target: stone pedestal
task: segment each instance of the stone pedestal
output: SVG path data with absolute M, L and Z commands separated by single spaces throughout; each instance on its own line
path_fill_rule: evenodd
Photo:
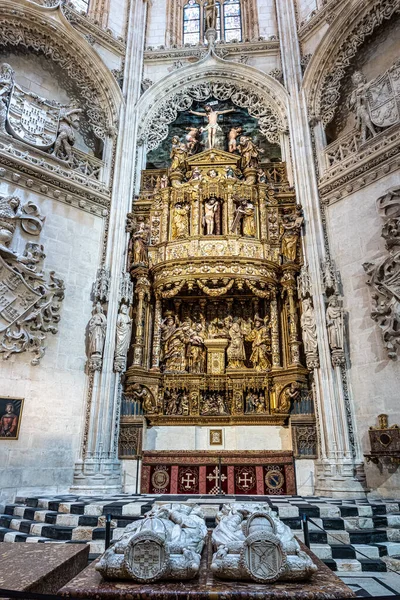
M 28 592 L 46 594 L 51 594 L 55 593 L 72 579 L 87 566 L 89 551 L 89 545 L 59 544 L 15 544 L 7 543 L 0 543 L 0 588 L 21 592 Z
M 207 349 L 207 373 L 213 375 L 223 375 L 225 371 L 225 352 L 229 342 L 227 339 L 207 339 L 204 343 Z

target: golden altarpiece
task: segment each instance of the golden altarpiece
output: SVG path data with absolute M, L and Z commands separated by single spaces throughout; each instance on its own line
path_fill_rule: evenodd
M 260 425 L 287 426 L 290 413 L 305 412 L 295 408 L 305 404 L 311 405 L 308 376 L 302 352 L 297 279 L 302 263 L 301 241 L 302 213 L 287 179 L 285 163 L 264 161 L 260 166 L 259 150 L 249 137 L 243 136 L 234 153 L 213 148 L 191 155 L 186 145 L 173 137 L 170 169 L 143 171 L 140 196 L 135 200 L 133 212 L 128 215 L 127 228 L 131 235 L 129 267 L 135 287 L 131 357 L 125 380 L 125 397 L 139 400 L 149 426 L 199 425 L 203 426 Z M 158 477 L 158 485 L 152 484 L 147 491 L 165 491 L 161 484 L 168 479 Z M 160 463 L 160 457 L 154 451 L 153 463 Z M 297 419 L 304 421 L 304 415 L 296 414 Z

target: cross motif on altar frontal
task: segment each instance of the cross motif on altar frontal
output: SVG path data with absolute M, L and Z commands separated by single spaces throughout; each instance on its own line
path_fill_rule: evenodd
M 245 488 L 251 488 L 253 485 L 253 479 L 252 475 L 248 472 L 243 472 L 241 477 L 238 478 L 238 483 L 244 487 Z
M 219 467 L 215 467 L 211 474 L 208 475 L 207 478 L 209 482 L 215 481 L 215 485 L 209 492 L 211 495 L 220 493 L 223 494 L 225 493 L 223 491 L 219 489 L 219 481 L 221 481 L 221 485 L 228 477 L 222 473 L 220 477 L 220 471 Z
M 196 478 L 195 480 L 194 476 L 191 480 L 191 475 L 192 474 L 188 473 L 181 479 L 181 483 L 185 489 L 191 488 L 196 482 Z

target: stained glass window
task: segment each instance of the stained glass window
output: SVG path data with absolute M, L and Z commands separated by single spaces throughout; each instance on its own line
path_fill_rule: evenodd
M 226 0 L 223 5 L 224 15 L 224 38 L 227 43 L 233 40 L 241 41 L 242 37 L 241 24 L 241 19 L 240 2 L 237 0 Z
M 89 5 L 89 0 L 72 0 L 72 4 L 74 8 L 80 12 L 82 11 L 87 13 Z
M 184 7 L 184 16 L 183 39 L 184 43 L 195 44 L 199 43 L 200 39 L 200 5 L 194 0 L 190 0 Z

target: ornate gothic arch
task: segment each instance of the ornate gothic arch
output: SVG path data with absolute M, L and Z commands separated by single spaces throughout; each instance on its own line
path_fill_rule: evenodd
M 98 137 L 103 139 L 111 134 L 116 126 L 122 100 L 122 96 L 116 80 L 100 58 L 83 37 L 72 27 L 63 14 L 59 4 L 52 7 L 41 6 L 29 0 L 3 0 L 0 6 L 0 46 L 21 48 L 42 54 L 59 65 L 65 75 L 74 81 L 85 104 L 85 108 L 94 132 Z
M 258 119 L 260 130 L 271 143 L 280 143 L 281 135 L 288 131 L 287 116 L 287 92 L 275 79 L 249 66 L 226 61 L 210 54 L 194 65 L 179 70 L 167 76 L 147 90 L 138 103 L 139 139 L 141 143 L 146 144 L 148 150 L 155 149 L 168 135 L 169 124 L 175 121 L 179 112 L 188 110 L 195 100 L 205 100 L 212 95 L 221 100 L 231 99 L 237 106 L 247 109 L 250 115 Z
M 325 126 L 333 119 L 340 96 L 340 82 L 344 75 L 347 68 L 366 38 L 385 20 L 390 19 L 394 13 L 400 11 L 400 0 L 358 0 L 357 4 L 349 3 L 332 24 L 328 32 L 319 45 L 306 70 L 303 82 L 303 88 L 307 97 L 310 116 L 320 119 Z

